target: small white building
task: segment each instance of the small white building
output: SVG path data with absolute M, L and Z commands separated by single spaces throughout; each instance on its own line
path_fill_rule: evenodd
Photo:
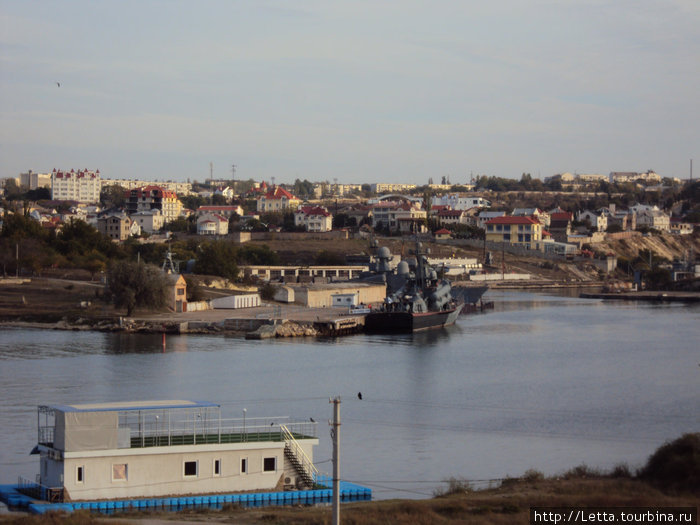
M 636 219 L 637 228 L 646 227 L 663 232 L 670 232 L 670 216 L 658 209 L 644 209 L 637 212 Z
M 602 213 L 599 214 L 589 210 L 577 212 L 577 221 L 582 222 L 588 220 L 592 228 L 599 232 L 603 232 L 607 230 L 608 222 L 606 214 Z
M 325 232 L 332 231 L 333 216 L 325 207 L 319 206 L 302 206 L 296 210 L 294 214 L 295 226 L 299 227 L 300 226 L 305 228 L 309 232 Z
M 131 220 L 140 226 L 141 230 L 148 233 L 152 233 L 160 231 L 163 227 L 164 223 L 164 217 L 159 209 L 153 209 L 136 212 L 130 215 Z
M 221 419 L 220 405 L 208 402 L 175 400 L 38 406 L 38 451 L 40 455 L 39 483 L 60 501 L 93 500 L 205 494 L 240 491 L 271 490 L 277 487 L 299 488 L 312 486 L 316 470 L 313 464 L 313 446 L 317 445 L 316 423 L 309 421 L 293 421 L 286 417 Z
M 358 293 L 338 293 L 331 295 L 332 302 L 331 307 L 350 307 L 358 305 Z
M 449 193 L 441 196 L 436 196 L 432 198 L 431 205 L 438 205 L 449 206 L 453 210 L 467 210 L 474 207 L 485 208 L 489 208 L 491 205 L 490 201 L 482 197 L 457 193 Z
M 235 309 L 256 307 L 260 306 L 261 302 L 259 294 L 254 293 L 252 294 L 241 294 L 222 297 L 210 300 L 211 308 L 218 309 Z
M 224 235 L 228 234 L 228 220 L 224 217 L 220 215 L 212 213 L 206 213 L 198 217 L 197 222 L 197 235 Z

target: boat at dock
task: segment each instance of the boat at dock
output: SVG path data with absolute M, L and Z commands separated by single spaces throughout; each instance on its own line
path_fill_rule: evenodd
M 444 327 L 454 324 L 462 309 L 463 302 L 453 297 L 451 283 L 446 279 L 439 277 L 437 271 L 428 263 L 421 244 L 416 242 L 413 257 L 400 261 L 393 272 L 382 272 L 386 279 L 388 293 L 383 303 L 365 317 L 365 331 L 377 333 L 382 332 L 414 332 Z M 388 262 L 388 251 L 380 248 L 378 255 L 385 269 Z

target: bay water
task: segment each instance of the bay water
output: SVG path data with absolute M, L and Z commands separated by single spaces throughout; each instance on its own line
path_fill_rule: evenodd
M 700 306 L 591 300 L 564 295 L 498 291 L 484 296 L 496 305 L 494 310 L 461 317 L 455 326 L 427 333 L 404 335 L 358 335 L 329 339 L 304 338 L 258 341 L 220 335 L 168 336 L 164 351 L 161 336 L 7 328 L 0 332 L 0 483 L 15 483 L 20 475 L 33 480 L 38 470 L 38 456 L 28 455 L 36 442 L 36 405 L 167 399 L 207 400 L 222 404 L 222 417 L 267 417 L 289 416 L 317 420 L 320 442 L 314 458 L 320 471 L 332 472 L 328 419 L 333 416 L 329 397 L 341 396 L 341 477 L 373 488 L 375 499 L 431 497 L 452 476 L 484 487 L 533 468 L 551 476 L 582 464 L 603 470 L 625 462 L 632 470 L 641 466 L 658 446 L 687 432 L 700 431 Z

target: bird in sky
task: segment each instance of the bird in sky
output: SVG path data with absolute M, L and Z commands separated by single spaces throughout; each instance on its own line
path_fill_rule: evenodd
M 61 87 L 61 86 L 60 82 L 56 82 L 57 86 L 60 87 Z
M 362 400 L 363 398 L 362 393 L 360 392 L 358 392 L 357 396 L 359 400 Z
M 312 422 L 316 422 L 315 421 L 313 417 L 310 417 L 310 421 Z

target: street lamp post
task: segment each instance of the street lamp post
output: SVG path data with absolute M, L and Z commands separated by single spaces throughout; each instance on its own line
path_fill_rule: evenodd
M 246 416 L 247 410 L 245 407 L 243 410 L 243 436 L 242 440 L 245 441 L 247 441 L 246 427 Z

